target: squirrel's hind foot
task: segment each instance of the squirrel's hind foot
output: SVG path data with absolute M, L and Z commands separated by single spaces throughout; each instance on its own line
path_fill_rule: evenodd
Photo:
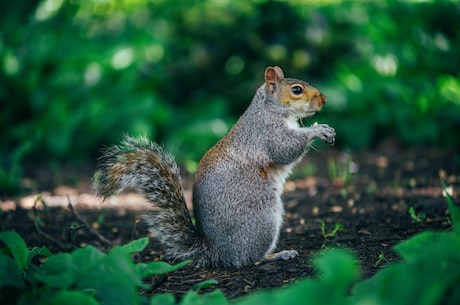
M 292 259 L 298 256 L 299 255 L 297 251 L 295 250 L 282 250 L 282 251 L 275 253 L 269 254 L 264 256 L 260 263 L 265 263 L 269 262 L 278 261 L 284 260 L 284 261 Z

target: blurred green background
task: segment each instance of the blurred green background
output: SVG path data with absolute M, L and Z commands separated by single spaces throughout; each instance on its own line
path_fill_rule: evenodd
M 24 172 L 35 167 L 48 167 L 59 171 L 62 167 L 94 163 L 102 146 L 119 142 L 123 133 L 144 134 L 162 144 L 176 155 L 179 162 L 192 172 L 202 154 L 226 132 L 248 105 L 256 89 L 263 81 L 265 66 L 280 65 L 287 76 L 306 80 L 326 94 L 328 101 L 324 111 L 311 120 L 332 125 L 337 129 L 337 146 L 344 149 L 364 149 L 373 147 L 386 139 L 396 139 L 404 146 L 434 146 L 446 149 L 460 148 L 460 4 L 456 1 L 279 1 L 213 0 L 191 1 L 155 0 L 19 0 L 0 3 L 0 194 L 18 192 Z

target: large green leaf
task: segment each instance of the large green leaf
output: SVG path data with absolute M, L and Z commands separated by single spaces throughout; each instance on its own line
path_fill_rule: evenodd
M 15 261 L 10 257 L 1 253 L 0 254 L 0 289 L 6 286 L 11 286 L 21 288 L 25 286 L 24 280 L 21 271 Z
M 284 289 L 273 291 L 264 291 L 256 293 L 240 300 L 236 304 L 241 305 L 264 304 L 282 305 L 301 304 L 316 304 L 314 305 L 333 304 L 342 305 L 351 304 L 351 299 L 348 294 L 348 292 L 354 282 L 358 279 L 359 275 L 358 269 L 354 257 L 349 251 L 334 249 L 322 252 L 315 257 L 313 263 L 315 270 L 319 275 L 319 279 L 306 279 L 298 282 Z
M 75 270 L 79 267 L 74 264 L 73 257 L 68 253 L 61 253 L 49 257 L 35 275 L 35 279 L 51 287 L 58 288 L 68 288 L 72 286 L 75 282 Z
M 96 298 L 103 304 L 109 304 L 113 305 L 120 304 L 136 304 L 139 300 L 138 288 L 142 286 L 141 278 L 136 270 L 129 253 L 120 247 L 115 247 L 107 254 L 102 253 L 96 249 L 78 250 L 77 256 L 79 261 L 86 257 L 89 261 L 82 262 L 82 266 L 76 270 L 76 283 L 80 289 L 89 290 L 94 291 Z
M 403 259 L 409 262 L 414 262 L 420 260 L 425 256 L 429 256 L 433 260 L 433 264 L 440 263 L 444 261 L 460 261 L 460 236 L 456 235 L 451 232 L 435 232 L 427 231 L 416 235 L 411 238 L 400 243 L 395 246 L 394 249 Z
M 97 267 L 105 257 L 107 255 L 93 246 L 87 246 L 87 247 L 74 250 L 71 254 L 73 258 L 75 265 L 78 266 L 77 273 L 83 276 L 88 272 L 90 272 L 95 266 Z
M 326 283 L 334 285 L 334 288 L 339 288 L 346 289 L 359 278 L 359 269 L 352 254 L 345 250 L 334 249 L 327 251 L 325 251 L 316 256 L 313 262 L 313 265 L 319 274 L 321 279 Z
M 28 255 L 29 253 L 26 244 L 22 238 L 19 234 L 13 231 L 5 231 L 0 233 L 0 239 L 7 247 L 11 253 L 20 270 L 23 270 L 27 264 L 28 260 Z
M 69 305 L 97 305 L 99 304 L 93 297 L 86 293 L 81 291 L 69 290 L 61 290 L 54 294 L 48 298 L 37 304 L 40 305 L 60 305 L 64 304 Z
M 460 285 L 460 240 L 454 232 L 423 232 L 395 246 L 395 251 L 403 257 L 403 262 L 387 266 L 370 279 L 357 285 L 353 291 L 359 304 L 391 304 L 395 305 L 412 304 L 432 305 L 440 303 L 449 291 L 455 292 L 453 288 Z
M 102 267 L 87 275 L 86 277 L 82 278 L 82 282 L 78 282 L 78 287 L 83 290 L 94 291 L 95 297 L 101 304 L 110 305 L 138 304 L 139 298 L 139 294 L 136 286 L 130 281 L 125 279 L 123 273 L 118 272 L 109 266 L 102 266 Z
M 113 248 L 106 256 L 102 262 L 109 268 L 111 273 L 118 274 L 123 278 L 125 282 L 130 284 L 135 287 L 139 287 L 142 283 L 141 281 L 142 279 L 139 274 L 132 259 L 130 254 L 126 253 L 123 249 L 119 248 Z

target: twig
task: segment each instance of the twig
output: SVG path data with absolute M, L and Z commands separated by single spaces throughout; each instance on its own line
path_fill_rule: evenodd
M 162 275 L 158 275 L 157 279 L 153 281 L 153 282 L 150 287 L 144 289 L 144 290 L 146 293 L 150 293 L 154 290 L 158 288 L 164 284 L 168 279 L 169 277 L 165 274 L 160 274 Z
M 39 221 L 41 220 L 38 214 L 36 206 L 39 201 L 44 207 L 45 211 L 46 214 L 47 212 L 47 205 L 46 203 L 40 195 L 39 193 L 35 198 L 33 207 L 32 208 L 32 212 L 33 212 L 32 216 L 32 220 L 37 231 L 39 235 L 41 235 L 52 242 L 56 243 L 61 249 L 65 249 L 67 248 L 63 244 L 47 233 L 43 231 L 40 227 Z
M 156 289 L 160 292 L 168 293 L 172 293 L 178 295 L 183 295 L 187 293 L 189 291 L 185 290 L 177 290 L 162 288 L 161 288 Z
M 89 232 L 95 236 L 101 241 L 107 245 L 110 246 L 112 246 L 112 242 L 106 238 L 102 235 L 85 221 L 83 217 L 76 211 L 71 203 L 69 196 L 67 195 L 68 202 L 68 206 L 71 211 L 78 221 L 82 222 L 83 224 Z
M 136 219 L 135 221 L 131 235 L 131 241 L 134 240 L 135 235 L 136 233 L 137 227 L 140 222 L 139 219 Z
M 76 231 L 85 226 L 84 224 L 81 224 L 76 226 L 71 225 L 66 231 L 67 235 L 67 239 L 70 240 L 71 243 L 77 247 L 81 247 L 74 239 L 71 232 Z

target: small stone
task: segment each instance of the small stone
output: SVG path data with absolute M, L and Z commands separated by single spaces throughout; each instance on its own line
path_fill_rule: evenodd
M 358 231 L 358 234 L 367 235 L 371 235 L 371 231 L 370 233 L 369 231 L 365 229 L 362 229 Z

